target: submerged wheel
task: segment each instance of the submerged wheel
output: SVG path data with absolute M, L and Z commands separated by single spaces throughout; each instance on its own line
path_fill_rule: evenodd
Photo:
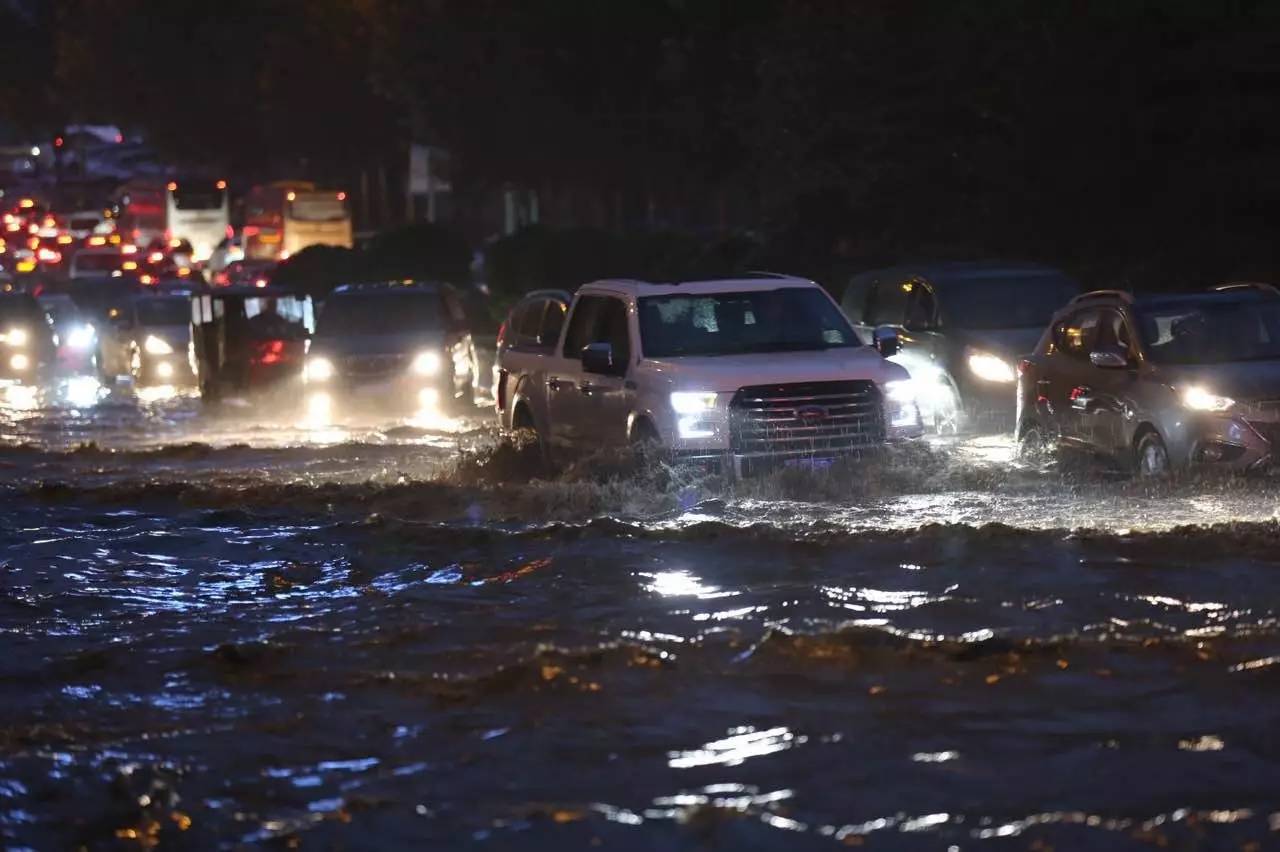
M 1171 464 L 1168 452 L 1164 442 L 1157 432 L 1153 430 L 1144 433 L 1138 440 L 1135 451 L 1137 476 L 1146 479 L 1158 479 L 1167 478 L 1171 473 Z
M 1024 425 L 1019 432 L 1017 447 L 1018 458 L 1032 463 L 1041 461 L 1049 454 L 1051 447 L 1051 442 L 1046 430 L 1041 424 L 1034 422 Z
M 632 426 L 630 437 L 630 445 L 634 454 L 640 462 L 646 463 L 665 459 L 666 454 L 659 434 L 655 426 L 648 419 L 638 419 Z

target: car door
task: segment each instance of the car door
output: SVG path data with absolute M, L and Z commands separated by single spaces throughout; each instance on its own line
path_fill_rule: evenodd
M 1137 374 L 1131 367 L 1099 367 L 1089 362 L 1087 380 L 1074 389 L 1073 406 L 1076 414 L 1080 440 L 1099 450 L 1115 452 L 1124 446 L 1124 426 L 1129 406 L 1127 399 Z M 1136 340 L 1125 317 L 1118 309 L 1106 308 L 1098 311 L 1098 322 L 1091 351 L 1118 351 L 1125 355 L 1129 365 L 1136 364 Z
M 609 343 L 613 353 L 613 369 L 606 373 L 583 372 L 579 385 L 581 420 L 591 432 L 594 439 L 611 446 L 622 446 L 628 442 L 627 421 L 634 393 L 634 385 L 629 379 L 635 349 L 632 345 L 631 314 L 628 303 L 624 298 L 611 296 L 605 298 L 597 315 L 592 343 Z
M 562 347 L 549 361 L 545 378 L 547 435 L 551 442 L 560 445 L 570 445 L 585 437 L 589 428 L 579 421 L 583 408 L 579 385 L 583 378 L 581 352 L 593 339 L 597 317 L 605 300 L 603 296 L 585 295 L 578 298 L 572 306 Z
M 1098 380 L 1097 369 L 1092 366 L 1088 357 L 1096 345 L 1102 309 L 1091 307 L 1082 309 L 1068 316 L 1056 330 L 1058 355 L 1054 368 L 1046 377 L 1047 384 L 1042 386 L 1047 393 L 1054 418 L 1063 438 L 1071 443 L 1088 444 L 1093 424 L 1088 420 L 1093 384 Z

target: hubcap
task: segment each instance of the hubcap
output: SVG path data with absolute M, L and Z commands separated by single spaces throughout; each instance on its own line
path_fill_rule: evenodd
M 1168 465 L 1167 455 L 1163 447 L 1151 441 L 1145 445 L 1142 458 L 1142 472 L 1149 476 L 1164 474 Z

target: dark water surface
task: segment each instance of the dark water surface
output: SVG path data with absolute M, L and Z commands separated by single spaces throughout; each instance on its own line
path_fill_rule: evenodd
M 0 837 L 8 848 L 328 848 L 655 849 L 1265 849 L 1280 846 L 1280 525 L 1280 487 L 1271 480 L 1188 482 L 1152 489 L 1107 474 L 1018 468 L 1001 439 L 922 449 L 825 472 L 791 472 L 736 486 L 658 471 L 629 472 L 598 459 L 539 481 L 474 418 L 316 430 L 296 424 L 267 429 L 201 414 L 196 401 L 73 389 L 55 398 L 10 400 L 0 415 L 0 649 Z

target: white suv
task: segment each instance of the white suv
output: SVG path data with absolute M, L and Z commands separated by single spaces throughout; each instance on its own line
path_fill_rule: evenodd
M 549 448 L 584 448 L 654 442 L 681 458 L 716 460 L 741 474 L 761 460 L 828 458 L 923 434 L 907 371 L 886 359 L 897 340 L 886 338 L 881 351 L 862 345 L 846 317 L 824 290 L 812 281 L 785 276 L 759 275 L 739 279 L 667 283 L 615 280 L 595 282 L 578 289 L 557 344 L 543 355 L 498 365 L 508 389 L 497 413 L 505 429 L 533 429 Z

